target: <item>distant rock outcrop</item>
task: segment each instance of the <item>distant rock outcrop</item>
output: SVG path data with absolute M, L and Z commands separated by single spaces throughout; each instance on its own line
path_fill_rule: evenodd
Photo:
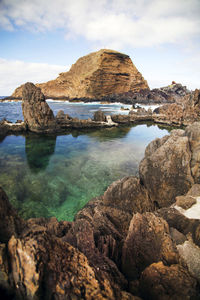
M 190 95 L 191 93 L 186 87 L 179 83 L 171 82 L 173 83 L 169 85 L 164 87 L 152 89 L 152 90 L 147 89 L 143 89 L 138 92 L 138 91 L 135 92 L 131 91 L 120 93 L 114 93 L 114 94 L 103 97 L 102 101 L 115 102 L 121 102 L 127 104 L 131 104 L 135 105 L 136 103 L 145 104 L 149 104 L 156 103 L 160 104 L 169 103 L 173 103 L 179 101 L 181 101 L 186 95 Z
M 45 83 L 37 84 L 40 87 L 46 98 L 60 98 L 64 97 L 73 98 L 95 98 L 97 99 L 115 93 L 121 93 L 130 91 L 133 92 L 138 92 L 142 89 L 149 89 L 147 82 L 144 79 L 132 62 L 129 56 L 112 50 L 102 49 L 102 50 L 92 53 L 78 59 L 76 63 L 72 65 L 71 69 L 67 72 L 60 73 L 58 77 L 54 80 L 49 81 Z M 16 89 L 12 95 L 13 98 L 22 97 L 22 91 L 23 85 Z
M 156 121 L 163 121 L 169 124 L 186 125 L 192 124 L 192 123 L 196 121 L 200 121 L 200 90 L 196 89 L 195 91 L 191 93 L 186 95 L 178 100 L 177 101 L 176 103 L 163 105 L 153 111 L 157 114 L 159 115 Z

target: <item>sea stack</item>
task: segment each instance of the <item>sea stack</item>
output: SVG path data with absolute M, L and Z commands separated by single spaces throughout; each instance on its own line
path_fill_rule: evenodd
M 105 96 L 127 92 L 139 92 L 140 90 L 149 89 L 147 82 L 142 76 L 132 62 L 129 56 L 113 50 L 102 49 L 100 50 L 89 54 L 78 59 L 76 63 L 72 65 L 71 69 L 67 72 L 60 73 L 56 79 L 43 83 L 37 84 L 41 89 L 46 98 L 58 98 L 67 97 L 72 99 L 75 98 L 90 98 L 99 99 Z M 22 90 L 23 86 L 19 86 L 12 95 L 12 97 L 22 97 Z
M 56 121 L 54 115 L 52 111 L 46 102 L 43 93 L 42 93 L 40 88 L 36 87 L 33 83 L 27 82 L 29 83 L 24 84 L 22 92 L 22 107 L 24 119 L 24 121 L 27 127 L 30 131 L 37 132 L 54 132 L 56 127 Z

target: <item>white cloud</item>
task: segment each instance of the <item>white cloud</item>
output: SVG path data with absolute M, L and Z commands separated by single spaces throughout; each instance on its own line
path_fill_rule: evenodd
M 57 77 L 60 72 L 68 71 L 69 67 L 57 65 L 53 65 L 40 63 L 29 63 L 21 61 L 15 61 L 3 59 L 0 58 L 0 95 L 5 95 L 7 96 L 13 93 L 15 88 L 28 81 L 30 82 L 37 83 L 45 82 L 53 79 Z
M 0 3 L 0 25 L 7 29 L 13 30 L 16 26 L 35 31 L 46 31 L 59 28 L 64 29 L 67 37 L 80 35 L 95 43 L 115 45 L 122 48 L 126 46 L 138 47 L 159 45 L 167 43 L 181 43 L 200 35 L 200 0 L 100 0 L 35 0 L 31 1 L 19 0 L 2 0 Z

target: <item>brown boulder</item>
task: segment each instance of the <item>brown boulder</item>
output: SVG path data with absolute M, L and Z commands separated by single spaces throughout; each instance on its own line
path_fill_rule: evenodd
M 76 63 L 72 65 L 71 69 L 67 72 L 60 73 L 58 77 L 54 80 L 49 81 L 45 83 L 38 84 L 45 96 L 51 98 L 58 97 L 81 98 L 98 98 L 115 93 L 119 93 L 131 91 L 136 92 L 140 91 L 142 89 L 147 89 L 149 88 L 147 83 L 132 62 L 129 56 L 112 50 L 104 49 L 91 53 L 78 59 Z M 23 86 L 17 88 L 12 95 L 14 97 L 22 97 L 22 90 Z
M 24 121 L 26 125 L 30 131 L 39 132 L 55 132 L 56 122 L 52 111 L 49 107 L 45 100 L 45 98 L 40 88 L 36 87 L 34 84 L 30 83 L 26 83 L 23 88 L 22 97 L 23 102 L 22 103 L 22 107 L 24 119 Z
M 122 271 L 130 281 L 138 278 L 143 270 L 148 266 L 154 262 L 163 261 L 164 263 L 169 265 L 178 262 L 178 253 L 174 244 L 169 234 L 169 228 L 167 223 L 161 218 L 157 217 L 152 213 L 146 213 L 142 214 L 137 213 L 133 217 L 131 221 L 129 229 L 128 234 L 124 243 L 122 253 Z
M 140 181 L 137 177 L 131 176 L 130 177 L 126 177 L 115 182 L 110 185 L 104 194 L 103 199 L 103 201 L 104 205 L 108 205 L 112 207 L 116 207 L 128 212 L 132 214 L 133 213 L 140 212 L 140 213 L 148 211 L 153 211 L 155 208 L 152 201 L 149 198 L 147 189 L 142 185 L 141 185 Z
M 140 289 L 143 299 L 167 300 L 179 300 L 194 299 L 198 299 L 197 289 L 197 283 L 195 279 L 191 276 L 185 268 L 178 264 L 173 265 L 169 266 L 165 266 L 162 262 L 154 263 L 145 269 L 142 274 L 140 282 Z
M 185 194 L 194 182 L 191 172 L 190 163 L 192 155 L 188 137 L 183 135 L 184 131 L 180 130 L 176 130 L 171 132 L 170 136 L 151 142 L 146 149 L 144 158 L 141 162 L 139 168 L 139 172 L 141 180 L 145 187 L 148 191 L 150 199 L 156 203 L 158 207 L 163 207 L 171 205 L 175 200 L 176 196 Z

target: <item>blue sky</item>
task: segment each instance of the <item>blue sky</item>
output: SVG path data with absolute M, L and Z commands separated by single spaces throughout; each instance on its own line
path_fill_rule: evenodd
M 138 69 L 148 82 L 151 88 L 164 86 L 170 84 L 172 80 L 183 83 L 190 89 L 200 88 L 200 0 L 87 0 L 0 0 L 0 95 L 10 95 L 16 87 L 27 81 L 38 82 L 44 82 L 57 77 L 58 73 L 67 71 L 78 58 L 91 52 L 104 48 L 113 49 L 128 54 Z

